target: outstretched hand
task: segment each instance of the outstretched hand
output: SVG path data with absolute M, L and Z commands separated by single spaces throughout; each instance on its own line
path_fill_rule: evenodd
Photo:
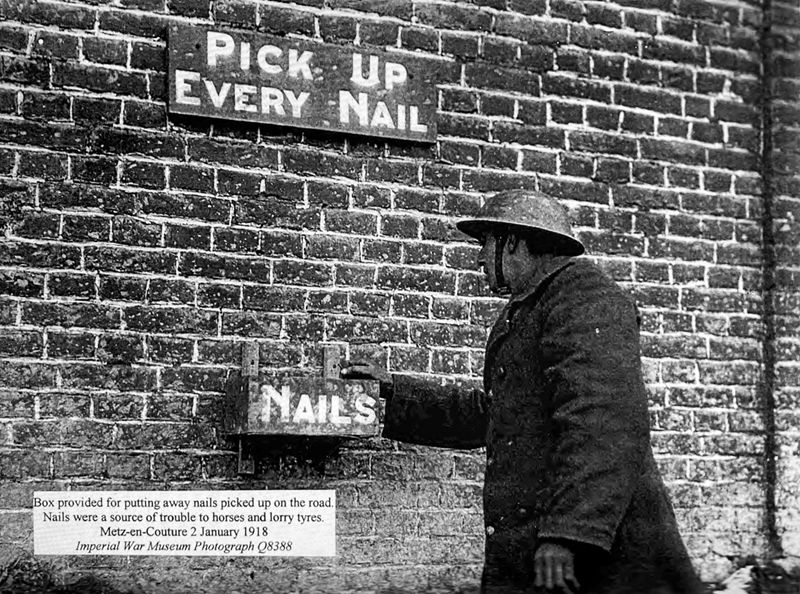
M 568 548 L 560 544 L 552 542 L 544 542 L 536 551 L 534 556 L 535 582 L 536 587 L 544 587 L 549 590 L 557 587 L 568 594 L 576 594 L 580 586 L 575 576 L 574 555 Z
M 384 384 L 393 385 L 393 379 L 391 374 L 382 368 L 370 363 L 346 361 L 342 363 L 341 372 L 342 377 L 346 379 L 355 379 L 376 380 Z

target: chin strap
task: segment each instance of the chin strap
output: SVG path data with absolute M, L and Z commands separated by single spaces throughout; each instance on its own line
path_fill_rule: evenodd
M 498 295 L 505 296 L 511 293 L 510 287 L 507 286 L 503 271 L 503 267 L 502 262 L 503 258 L 503 254 L 507 240 L 507 235 L 501 234 L 496 236 L 495 243 L 495 260 L 494 264 L 497 287 L 496 292 Z

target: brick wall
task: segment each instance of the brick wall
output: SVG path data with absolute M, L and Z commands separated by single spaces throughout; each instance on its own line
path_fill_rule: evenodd
M 777 457 L 775 502 L 776 506 L 776 535 L 783 553 L 796 561 L 800 554 L 800 452 L 797 441 L 800 436 L 800 344 L 800 254 L 798 250 L 800 203 L 800 5 L 796 2 L 774 2 L 771 8 L 772 43 L 770 47 L 773 84 L 769 89 L 772 93 L 773 167 L 769 186 L 773 215 L 772 224 L 776 265 L 774 284 L 775 338 L 775 421 L 776 435 L 775 450 Z
M 31 491 L 105 489 L 336 488 L 339 505 L 339 553 L 335 560 L 75 557 L 54 560 L 52 570 L 65 579 L 86 574 L 152 591 L 189 591 L 265 587 L 279 591 L 321 584 L 337 592 L 390 583 L 415 589 L 473 587 L 480 572 L 482 454 L 408 447 L 379 439 L 344 443 L 334 452 L 319 445 L 285 444 L 260 458 L 254 479 L 237 476 L 236 449 L 222 434 L 223 381 L 237 370 L 241 342 L 259 340 L 263 367 L 300 374 L 321 372 L 321 344 L 342 344 L 351 357 L 375 359 L 395 372 L 450 378 L 479 377 L 487 328 L 501 302 L 488 296 L 474 262 L 477 246 L 454 230 L 453 221 L 475 211 L 486 191 L 535 187 L 566 200 L 590 253 L 633 293 L 643 312 L 644 367 L 651 394 L 653 445 L 671 491 L 688 546 L 705 580 L 720 580 L 747 556 L 766 557 L 781 536 L 797 552 L 796 490 L 769 491 L 773 474 L 798 481 L 796 350 L 796 180 L 785 174 L 768 206 L 762 200 L 760 2 L 659 0 L 584 2 L 572 0 L 319 0 L 275 1 L 131 0 L 115 3 L 10 0 L 0 6 L 0 175 L 5 236 L 0 253 L 0 559 L 12 560 L 32 551 Z M 438 142 L 430 146 L 167 115 L 165 29 L 172 22 L 212 24 L 351 45 L 412 50 L 446 64 L 439 91 Z M 777 92 L 775 137 L 783 138 L 787 165 L 797 163 L 797 38 L 794 30 L 778 53 L 787 67 Z M 781 289 L 774 292 L 777 324 L 764 316 L 762 224 L 774 214 Z M 798 23 L 796 5 L 776 1 L 788 22 Z M 772 444 L 783 448 L 778 465 L 769 465 Z M 771 392 L 781 405 L 774 416 L 765 405 Z M 770 442 L 773 425 L 781 431 L 778 445 Z

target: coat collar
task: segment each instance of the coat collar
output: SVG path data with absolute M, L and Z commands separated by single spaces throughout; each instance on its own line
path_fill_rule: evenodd
M 573 258 L 569 256 L 560 256 L 551 259 L 545 263 L 539 271 L 530 278 L 519 294 L 511 297 L 508 304 L 511 309 L 517 305 L 533 296 L 545 281 L 573 263 Z
M 510 331 L 510 323 L 516 309 L 525 301 L 533 297 L 547 280 L 554 276 L 559 272 L 574 263 L 573 257 L 561 256 L 549 260 L 536 274 L 532 276 L 520 292 L 516 295 L 511 297 L 501 312 L 492 329 L 488 340 L 486 352 L 488 361 L 499 342 Z

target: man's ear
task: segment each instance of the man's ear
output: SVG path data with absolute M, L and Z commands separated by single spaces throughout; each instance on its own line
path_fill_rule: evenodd
M 509 254 L 513 254 L 520 248 L 522 241 L 518 235 L 514 233 L 510 233 L 507 237 L 506 244 Z

